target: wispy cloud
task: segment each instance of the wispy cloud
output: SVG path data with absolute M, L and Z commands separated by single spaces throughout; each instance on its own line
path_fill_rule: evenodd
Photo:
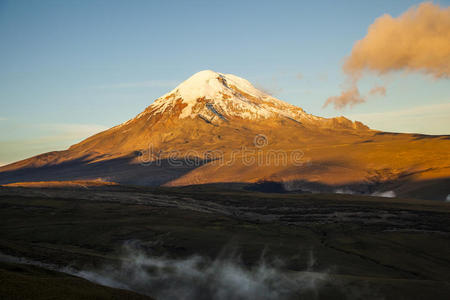
M 6 118 L 0 117 L 0 121 L 8 120 Z
M 11 140 L 0 140 L 0 160 L 2 164 L 6 164 L 46 152 L 66 149 L 73 144 L 78 142 L 92 135 L 107 129 L 107 126 L 96 124 L 84 124 L 62 123 L 33 124 L 33 138 L 27 138 L 23 137 Z
M 386 96 L 386 88 L 383 86 L 377 86 L 373 87 L 369 92 L 369 95 L 377 95 L 377 94 L 379 95 Z
M 355 86 L 347 90 L 342 91 L 341 94 L 342 95 L 329 97 L 325 103 L 324 102 L 323 108 L 327 107 L 328 105 L 332 103 L 333 104 L 335 109 L 341 109 L 347 106 L 348 105 L 351 107 L 357 104 L 363 103 L 367 100 L 360 93 L 358 88 Z
M 323 82 L 327 82 L 328 80 L 328 74 L 324 72 L 324 73 L 317 74 L 319 75 L 317 76 L 320 81 Z
M 282 88 L 278 87 L 275 83 L 268 85 L 266 85 L 264 86 L 258 83 L 255 83 L 254 86 L 259 90 L 273 97 L 282 92 Z
M 44 137 L 54 139 L 68 139 L 66 140 L 85 138 L 91 135 L 108 129 L 108 127 L 103 125 L 95 124 L 87 124 L 65 123 L 50 123 L 46 124 L 41 124 L 37 126 L 45 133 Z
M 374 129 L 386 131 L 409 132 L 429 134 L 450 134 L 450 118 L 447 117 L 450 115 L 450 103 L 442 103 L 440 104 L 435 104 L 422 106 L 418 106 L 405 109 L 381 112 L 354 114 L 348 115 L 349 118 L 361 121 Z
M 156 88 L 173 88 L 180 82 L 173 80 L 147 80 L 149 81 L 130 82 L 124 83 L 110 84 L 97 86 L 97 88 L 104 89 L 118 89 L 139 88 L 151 88 L 149 87 Z

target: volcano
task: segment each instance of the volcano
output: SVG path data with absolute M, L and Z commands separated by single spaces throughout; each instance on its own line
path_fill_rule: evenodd
M 450 191 L 450 136 L 437 136 L 391 133 L 372 130 L 360 122 L 349 120 L 343 117 L 323 118 L 306 113 L 303 109 L 275 98 L 257 89 L 248 81 L 235 75 L 219 73 L 207 70 L 195 74 L 170 92 L 157 99 L 141 113 L 134 118 L 114 127 L 90 137 L 64 151 L 56 151 L 42 154 L 0 168 L 0 184 L 98 180 L 96 181 L 128 185 L 163 186 L 174 186 L 200 184 L 252 184 L 264 182 L 277 182 L 284 191 L 353 192 L 358 193 L 396 195 L 419 198 L 445 200 Z

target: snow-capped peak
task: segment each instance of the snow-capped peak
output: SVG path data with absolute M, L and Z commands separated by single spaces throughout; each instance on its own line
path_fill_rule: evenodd
M 208 70 L 196 73 L 170 92 L 159 98 L 150 106 L 153 113 L 162 113 L 169 109 L 173 108 L 179 102 L 183 103 L 184 107 L 178 118 L 212 117 L 217 116 L 223 119 L 230 117 L 237 117 L 245 119 L 252 119 L 267 118 L 281 116 L 297 119 L 305 113 L 302 109 L 275 98 L 257 89 L 247 80 L 231 74 L 224 74 Z
M 245 92 L 246 93 L 256 97 L 268 97 L 270 96 L 258 90 L 251 85 L 251 83 L 244 79 L 231 74 L 225 74 L 219 73 L 209 70 L 198 72 L 182 83 L 170 93 L 177 91 L 184 101 L 189 102 L 194 101 L 200 97 L 204 97 L 208 99 L 213 99 L 222 94 L 227 94 L 232 91 L 231 85 Z

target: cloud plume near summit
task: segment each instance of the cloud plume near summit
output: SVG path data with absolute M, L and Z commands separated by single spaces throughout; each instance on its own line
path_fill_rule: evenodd
M 450 75 L 450 7 L 442 7 L 431 2 L 427 2 L 414 6 L 396 18 L 386 14 L 376 19 L 374 23 L 369 26 L 366 36 L 354 44 L 350 56 L 346 58 L 342 68 L 347 77 L 346 88 L 340 95 L 328 98 L 324 105 L 333 104 L 336 109 L 340 109 L 362 103 L 367 100 L 367 96 L 361 95 L 358 89 L 358 82 L 367 71 L 377 75 L 383 75 L 395 71 L 420 73 L 431 76 L 436 79 L 448 79 Z M 386 92 L 384 87 L 378 87 L 376 90 L 372 89 L 368 96 L 372 96 L 375 94 L 384 95 Z

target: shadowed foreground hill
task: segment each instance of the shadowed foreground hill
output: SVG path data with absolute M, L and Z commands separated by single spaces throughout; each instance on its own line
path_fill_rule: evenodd
M 396 299 L 448 299 L 450 294 L 450 261 L 448 257 L 450 246 L 450 203 L 431 201 L 331 194 L 276 194 L 252 192 L 208 185 L 186 187 L 154 188 L 111 186 L 84 188 L 34 188 L 0 187 L 0 253 L 52 265 L 97 273 L 104 283 L 108 279 L 128 286 L 134 291 L 160 299 L 178 299 L 189 295 L 188 300 L 217 299 L 212 295 L 225 295 L 221 299 Z M 44 295 L 65 285 L 76 295 L 110 293 L 75 278 L 20 267 L 14 271 L 0 266 L 0 276 L 6 272 L 6 280 L 0 280 L 0 288 L 13 290 L 7 294 L 26 293 L 22 288 L 29 285 L 41 288 Z M 17 285 L 15 279 L 24 278 L 23 284 Z M 86 286 L 81 290 L 72 290 L 77 286 Z M 42 282 L 43 272 L 47 280 Z M 161 297 L 170 293 L 173 297 Z M 45 283 L 55 283 L 44 287 Z
M 450 136 L 436 136 L 390 133 L 371 130 L 360 122 L 353 122 L 343 117 L 328 119 L 310 115 L 300 108 L 272 97 L 256 89 L 246 80 L 230 74 L 203 71 L 194 75 L 172 91 L 158 99 L 133 119 L 86 139 L 64 151 L 50 152 L 8 165 L 0 168 L 0 184 L 29 181 L 86 180 L 99 179 L 124 184 L 155 186 L 161 185 L 174 186 L 209 183 L 274 181 L 283 183 L 285 189 L 333 192 L 343 190 L 369 194 L 393 191 L 396 195 L 428 199 L 445 200 L 450 191 Z
M 0 262 L 0 291 L 1 299 L 5 300 L 20 299 L 32 299 L 36 300 L 53 299 L 65 299 L 69 300 L 90 299 L 103 299 L 108 300 L 113 299 L 120 300 L 124 299 L 135 300 L 151 300 L 151 298 L 146 296 L 140 295 L 130 291 L 115 289 L 99 285 L 80 278 L 55 271 L 48 270 L 34 266 L 21 264 Z

